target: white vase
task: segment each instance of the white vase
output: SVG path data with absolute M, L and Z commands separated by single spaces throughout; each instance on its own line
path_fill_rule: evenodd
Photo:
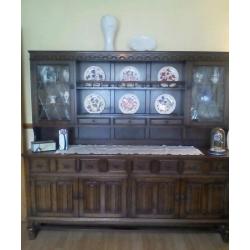
M 104 37 L 104 50 L 109 51 L 114 51 L 115 49 L 114 43 L 115 37 L 118 27 L 118 21 L 116 17 L 110 15 L 106 15 L 101 18 L 101 27 Z

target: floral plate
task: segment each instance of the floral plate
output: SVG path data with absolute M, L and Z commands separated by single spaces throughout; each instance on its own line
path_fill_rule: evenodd
M 120 81 L 140 81 L 141 77 L 139 72 L 136 67 L 131 66 L 127 66 L 123 68 L 120 73 Z
M 160 114 L 170 114 L 174 111 L 176 106 L 176 102 L 175 98 L 171 95 L 167 94 L 160 94 L 156 99 L 154 104 L 155 106 L 155 110 Z
M 105 108 L 105 102 L 104 98 L 100 95 L 96 94 L 89 94 L 89 95 L 85 97 L 84 102 L 84 107 L 88 113 L 101 113 Z
M 137 96 L 133 94 L 124 94 L 119 100 L 119 108 L 122 113 L 127 114 L 133 114 L 137 112 L 139 108 L 140 104 L 140 102 Z
M 98 66 L 91 66 L 89 67 L 85 70 L 83 78 L 84 80 L 97 81 L 104 81 L 105 79 L 105 74 L 102 68 Z
M 179 74 L 177 70 L 174 67 L 170 66 L 166 66 L 162 68 L 161 68 L 158 73 L 158 81 L 178 81 L 179 79 Z M 173 87 L 177 84 L 173 83 L 168 85 L 167 83 L 162 83 L 161 86 L 164 87 L 168 87 L 166 86 Z

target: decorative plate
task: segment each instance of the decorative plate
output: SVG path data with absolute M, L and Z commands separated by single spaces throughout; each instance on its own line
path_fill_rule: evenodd
M 170 66 L 166 66 L 162 68 L 161 68 L 158 73 L 158 81 L 178 81 L 179 79 L 179 74 L 178 72 L 174 67 Z M 161 85 L 162 87 L 166 87 L 169 85 L 165 83 L 162 83 Z M 173 84 L 173 83 L 168 86 L 173 87 L 177 84 Z
M 103 70 L 103 69 L 98 66 L 91 66 L 89 67 L 85 70 L 83 79 L 85 80 L 96 81 L 104 81 L 105 79 L 105 74 Z
M 89 95 L 85 97 L 84 102 L 84 107 L 88 113 L 101 113 L 105 108 L 105 102 L 104 98 L 100 95 L 96 94 L 89 94 Z
M 140 81 L 140 74 L 136 67 L 131 66 L 127 66 L 123 68 L 120 73 L 120 81 Z
M 124 94 L 119 100 L 119 109 L 120 109 L 122 113 L 127 114 L 133 114 L 137 112 L 139 108 L 140 104 L 139 100 L 137 96 L 133 94 Z
M 176 102 L 175 98 L 171 95 L 167 94 L 160 94 L 156 99 L 154 105 L 155 103 L 155 110 L 160 114 L 170 114 L 174 111 L 176 106 Z

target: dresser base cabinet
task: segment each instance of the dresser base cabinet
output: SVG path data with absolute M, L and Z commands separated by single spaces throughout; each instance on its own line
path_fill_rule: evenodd
M 38 231 L 44 225 L 63 225 L 134 227 L 214 227 L 221 233 L 224 240 L 228 241 L 228 173 L 228 157 L 192 156 L 125 156 L 90 156 L 60 155 L 40 153 L 29 153 L 24 156 L 26 162 L 25 166 L 28 210 L 28 231 L 30 239 L 34 239 Z

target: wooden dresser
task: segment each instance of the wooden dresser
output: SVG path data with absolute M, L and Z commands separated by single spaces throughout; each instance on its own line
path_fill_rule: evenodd
M 191 145 L 201 149 L 204 155 L 105 155 L 57 154 L 53 152 L 35 153 L 28 151 L 23 154 L 25 161 L 28 213 L 28 227 L 30 239 L 35 238 L 37 232 L 44 224 L 69 225 L 142 226 L 185 226 L 214 227 L 221 232 L 224 240 L 228 240 L 228 192 L 229 162 L 228 153 L 224 156 L 211 156 L 207 155 L 211 128 L 222 127 L 227 133 L 228 129 L 228 53 L 210 52 L 129 52 L 119 51 L 115 52 L 93 51 L 30 51 L 33 127 L 36 140 L 55 140 L 58 144 L 58 129 L 67 128 L 69 132 L 70 145 L 81 144 L 158 145 Z M 175 110 L 168 114 L 158 113 L 155 99 L 164 94 L 171 95 L 175 102 Z M 119 102 L 125 94 L 133 95 L 138 98 L 140 104 L 135 113 L 122 113 Z M 89 110 L 84 101 L 90 95 L 101 96 L 104 107 L 99 110 Z M 159 72 L 165 67 L 172 67 L 178 71 L 177 79 L 170 81 L 159 80 Z M 140 74 L 138 79 L 128 82 L 121 79 L 121 72 L 127 67 L 132 67 L 133 74 Z M 94 74 L 100 74 L 98 80 L 88 79 L 92 75 L 86 73 L 89 69 Z

